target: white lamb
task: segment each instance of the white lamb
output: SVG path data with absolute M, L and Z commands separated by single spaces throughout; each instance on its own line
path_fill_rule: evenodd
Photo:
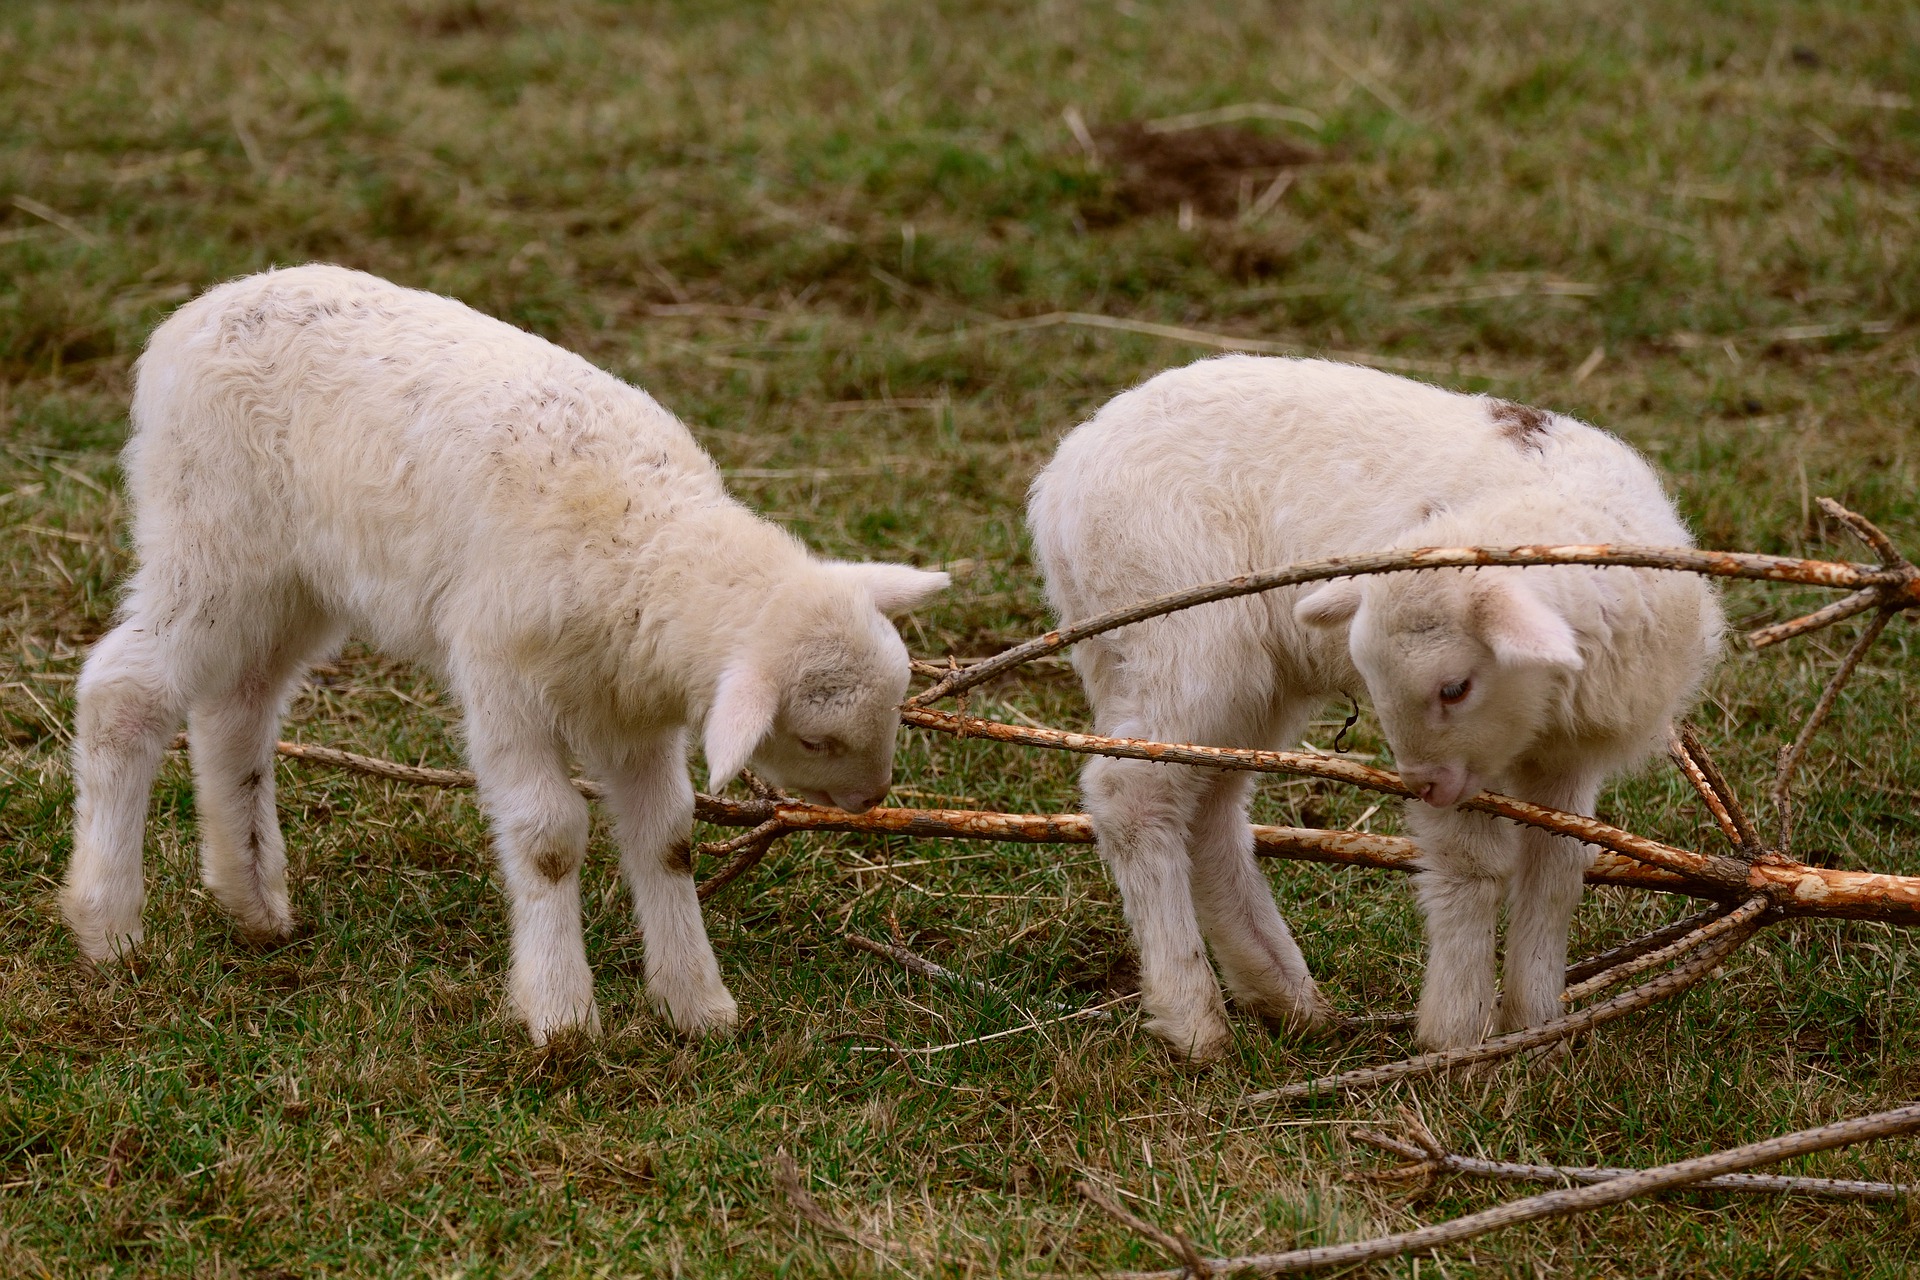
M 1407 822 L 1423 851 L 1418 882 L 1430 953 L 1416 1031 L 1426 1046 L 1459 1046 L 1557 1014 L 1570 926 L 1590 848 L 1451 806 L 1485 788 L 1589 815 L 1602 781 L 1655 751 L 1711 666 L 1723 624 L 1714 593 L 1695 575 L 1623 568 L 1549 568 L 1407 573 L 1336 581 L 1206 605 L 1084 640 L 1073 655 L 1102 734 L 1249 747 L 1287 746 L 1330 695 L 1366 687 L 1403 775 L 1428 803 L 1408 806 Z M 1627 541 L 1684 546 L 1690 539 L 1648 464 L 1615 437 L 1560 415 L 1332 362 L 1228 356 L 1164 373 L 1117 397 L 1067 437 L 1033 486 L 1028 514 L 1052 603 L 1064 623 L 1161 592 L 1296 561 L 1397 547 Z M 1194 1058 L 1221 1052 L 1229 1033 L 1203 938 L 1240 1006 L 1281 1024 L 1316 1025 L 1328 1014 L 1253 855 L 1246 813 L 1253 775 L 1098 757 L 1084 771 L 1086 800 L 1140 952 L 1144 1003 L 1156 1032 Z M 1495 999 L 1495 929 L 1503 895 L 1509 909 L 1504 992 Z
M 280 939 L 292 928 L 272 782 L 275 732 L 297 680 L 352 630 L 437 672 L 464 706 L 466 742 L 512 909 L 512 999 L 537 1043 L 565 1027 L 599 1027 L 581 929 L 579 878 L 590 826 L 587 805 L 569 782 L 569 749 L 603 785 L 645 949 L 648 999 L 676 1029 L 693 1034 L 730 1027 L 737 1016 L 704 930 L 686 850 L 694 799 L 685 764 L 688 727 L 700 725 L 713 786 L 751 765 L 769 779 L 817 802 L 864 810 L 886 793 L 909 660 L 887 615 L 913 609 L 947 585 L 946 575 L 900 565 L 826 563 L 728 497 L 717 469 L 676 419 L 649 396 L 551 344 L 446 299 L 333 266 L 314 265 L 242 278 L 208 292 L 160 325 L 139 363 L 125 463 L 138 560 L 116 628 L 93 649 L 78 684 L 75 836 L 62 906 L 86 958 L 106 962 L 141 940 L 143 821 L 156 768 L 183 715 L 189 722 L 206 885 L 247 936 Z

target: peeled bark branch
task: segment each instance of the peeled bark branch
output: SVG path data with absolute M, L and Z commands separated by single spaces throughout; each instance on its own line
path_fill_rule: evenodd
M 1745 881 L 1734 887 L 1697 875 L 1660 869 L 1625 853 L 1601 853 L 1587 874 L 1587 882 L 1678 893 L 1718 900 L 1758 891 L 1769 893 L 1782 915 L 1874 919 L 1900 924 L 1920 924 L 1920 878 L 1807 867 L 1787 861 L 1743 867 Z M 750 827 L 777 821 L 780 835 L 810 830 L 1029 843 L 1094 843 L 1092 824 L 1084 814 L 1027 815 L 965 810 L 877 809 L 861 814 L 799 803 L 760 799 L 740 801 L 697 794 L 696 818 L 719 826 Z M 1410 839 L 1369 833 L 1255 826 L 1255 853 L 1266 857 L 1412 872 L 1418 850 Z M 449 788 L 473 788 L 471 772 L 412 766 L 328 747 L 282 742 L 276 748 L 286 757 L 412 784 Z M 1138 744 L 1196 755 L 1190 762 L 1249 769 L 1259 764 L 1233 763 L 1235 757 L 1274 757 L 1302 764 L 1299 771 L 1363 785 L 1386 779 L 1377 789 L 1406 794 L 1396 776 L 1361 765 L 1298 753 L 1268 753 Z M 1501 815 L 1546 826 L 1563 818 L 1579 824 L 1562 831 L 1584 841 L 1606 845 L 1618 835 L 1638 851 L 1659 850 L 1690 866 L 1700 855 L 1658 844 L 1591 820 L 1506 800 L 1514 812 Z M 968 719 L 964 736 L 990 736 L 985 729 L 1042 735 L 1041 745 L 1058 745 L 1061 737 L 1093 744 L 1064 749 L 1093 751 L 1101 742 L 1128 742 Z M 915 712 L 909 721 L 954 721 L 946 712 Z M 574 787 L 591 798 L 601 794 L 597 783 L 575 778 Z M 1180 758 L 1140 753 L 1139 758 Z
M 1692 572 L 1711 576 L 1803 584 L 1854 590 L 1885 587 L 1880 599 L 1885 607 L 1920 607 L 1920 573 L 1907 564 L 1873 566 L 1746 553 L 1622 544 L 1535 545 L 1508 547 L 1460 547 L 1378 552 L 1299 563 L 1263 572 L 1242 575 L 1145 600 L 1073 623 L 1012 647 L 995 656 L 946 675 L 907 702 L 920 708 L 974 687 L 1030 660 L 1060 651 L 1090 636 L 1197 605 L 1333 578 L 1425 569 L 1573 565 L 1640 567 Z
M 1670 748 L 1670 753 L 1711 812 L 1728 840 L 1738 850 L 1743 861 L 1750 862 L 1766 850 L 1734 790 L 1712 759 L 1691 725 L 1681 725 Z
M 1686 955 L 1724 933 L 1737 929 L 1758 918 L 1768 907 L 1765 898 L 1754 898 L 1708 921 L 1696 929 L 1672 942 L 1621 962 L 1594 975 L 1572 983 L 1562 992 L 1561 999 L 1567 1003 L 1576 1002 L 1636 975 Z
M 1694 914 L 1658 927 L 1646 933 L 1579 961 L 1568 968 L 1565 979 L 1569 983 L 1576 983 L 1636 958 L 1691 933 L 1721 916 L 1726 908 L 1717 904 Z
M 1920 923 L 1920 878 L 1809 867 L 1784 858 L 1768 857 L 1749 864 L 1739 859 L 1682 849 L 1630 833 L 1600 821 L 1490 792 L 1463 801 L 1459 807 L 1491 814 L 1600 846 L 1672 874 L 1683 891 L 1717 899 L 1765 895 L 1786 914 L 1883 920 L 1905 924 Z M 979 738 L 1069 751 L 1204 767 L 1320 777 L 1406 798 L 1411 793 L 1397 775 L 1354 762 L 1302 752 L 1267 751 L 1152 742 L 1009 724 L 909 706 L 901 711 L 904 722 L 964 738 Z

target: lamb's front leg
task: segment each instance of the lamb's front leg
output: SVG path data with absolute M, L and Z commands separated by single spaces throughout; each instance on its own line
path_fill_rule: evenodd
M 1594 857 L 1593 847 L 1528 826 L 1520 831 L 1520 852 L 1508 892 L 1508 922 L 1500 1029 L 1519 1030 L 1548 1020 L 1562 1013 L 1561 993 L 1564 987 L 1570 923 L 1584 890 L 1584 874 Z M 1584 815 L 1592 815 L 1599 785 L 1598 775 L 1583 773 L 1523 781 L 1516 794 L 1537 803 Z
M 586 802 L 570 783 L 565 752 L 552 727 L 551 717 L 497 686 L 480 696 L 466 693 L 469 754 L 476 773 L 480 801 L 492 824 L 497 859 L 509 900 L 512 928 L 511 997 L 535 1044 L 543 1044 L 555 1033 L 573 1027 L 597 1034 L 600 1024 L 583 938 L 580 899 L 580 873 L 587 846 L 590 819 Z
M 1177 1052 L 1195 1060 L 1213 1057 L 1224 1051 L 1230 1040 L 1223 999 L 1205 950 L 1193 900 L 1187 843 L 1199 793 L 1208 783 L 1199 770 L 1140 761 L 1097 758 L 1088 764 L 1082 784 L 1102 855 L 1118 886 L 1140 959 L 1143 1008 L 1149 1016 L 1148 1029 L 1167 1040 Z
M 688 851 L 695 797 L 687 773 L 685 735 L 676 731 L 597 757 L 593 766 L 606 787 L 605 799 L 614 816 L 623 872 L 632 892 L 636 921 L 644 941 L 646 993 L 650 1004 L 675 1030 L 695 1035 L 729 1030 L 736 1022 L 738 1006 L 723 982 L 704 924 Z
M 1496 932 L 1503 889 L 1519 847 L 1519 833 L 1512 826 L 1479 814 L 1437 810 L 1409 801 L 1407 822 L 1421 849 L 1416 887 L 1426 923 L 1428 957 L 1415 1030 L 1421 1045 L 1435 1049 L 1475 1044 L 1486 1037 L 1494 1020 Z

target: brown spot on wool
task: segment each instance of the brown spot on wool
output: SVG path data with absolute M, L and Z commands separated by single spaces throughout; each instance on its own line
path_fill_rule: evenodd
M 1521 450 L 1539 451 L 1541 438 L 1549 432 L 1552 416 L 1549 412 L 1538 408 L 1500 399 L 1493 399 L 1489 407 L 1490 417 L 1502 436 Z
M 693 868 L 688 839 L 680 839 L 672 843 L 662 852 L 661 861 L 664 868 L 671 873 L 691 876 Z
M 578 867 L 578 859 L 565 849 L 557 847 L 548 847 L 537 852 L 532 860 L 535 869 L 550 882 L 559 883 Z

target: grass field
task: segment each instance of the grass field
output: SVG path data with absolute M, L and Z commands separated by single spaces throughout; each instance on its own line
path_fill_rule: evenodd
M 1475 1183 L 1377 1184 L 1347 1130 L 1413 1106 L 1456 1148 L 1507 1160 L 1655 1165 L 1920 1095 L 1915 940 L 1881 925 L 1823 923 L 1774 928 L 1695 993 L 1597 1033 L 1567 1057 L 1296 1112 L 1238 1105 L 1241 1094 L 1405 1051 L 1398 1032 L 1292 1042 L 1239 1022 L 1236 1052 L 1202 1070 L 1174 1066 L 1129 1013 L 903 1059 L 862 1047 L 939 1045 L 1022 1025 L 1033 1000 L 1093 1001 L 1129 990 L 1129 949 L 1116 895 L 1091 850 L 798 838 L 706 912 L 744 1023 L 731 1043 L 682 1044 L 645 1012 L 639 946 L 600 835 L 589 868 L 589 939 L 608 1036 L 538 1052 L 503 1017 L 506 926 L 472 799 L 280 765 L 300 935 L 267 953 L 243 948 L 197 885 L 186 763 L 166 765 L 149 824 L 149 950 L 118 977 L 83 973 L 53 902 L 68 850 L 71 683 L 129 565 L 116 475 L 131 361 L 160 317 L 217 280 L 277 263 L 332 259 L 458 297 L 589 355 L 678 411 L 754 505 L 830 554 L 973 563 L 949 597 L 904 628 L 917 655 L 984 654 L 1047 625 L 1019 517 L 1025 486 L 1059 436 L 1111 394 L 1205 346 L 1081 324 L 996 329 L 997 322 L 1069 311 L 1254 338 L 1303 352 L 1357 352 L 1609 426 L 1651 454 L 1706 546 L 1858 558 L 1809 500 L 1832 493 L 1920 553 L 1920 9 L 1901 3 L 1271 3 L 620 4 L 578 0 L 400 0 L 311 5 L 17 0 L 0 7 L 0 1107 L 0 1272 L 9 1275 L 1012 1275 L 1168 1265 L 1071 1189 L 1089 1171 L 1215 1253 L 1348 1239 L 1476 1209 L 1518 1193 Z M 1387 1276 L 1908 1276 L 1920 1269 L 1920 1211 L 1688 1195 L 1505 1232 L 1431 1258 L 1351 1272 Z M 1919 653 L 1903 620 L 1868 660 L 1806 768 L 1802 850 L 1832 865 L 1920 873 Z M 1419 926 L 1406 886 L 1388 875 L 1285 864 L 1271 878 L 1327 992 L 1345 1010 L 1404 1008 L 1419 982 Z M 428 764 L 459 764 L 455 709 L 424 675 L 355 646 L 301 693 L 284 736 Z M 1731 649 L 1696 719 L 1754 803 L 1852 627 L 1756 655 Z M 1071 759 L 902 734 L 901 802 L 1028 811 L 1077 809 Z M 1601 811 L 1630 828 L 1704 847 L 1712 829 L 1670 769 L 1613 787 Z M 889 1261 L 793 1222 L 768 1164 L 784 1148 L 832 1213 L 927 1254 Z M 1328 787 L 1268 784 L 1261 817 L 1394 830 L 1394 813 Z M 1056 666 L 975 697 L 982 713 L 1084 724 L 1077 686 Z M 888 936 L 1011 994 L 1005 1000 L 932 985 L 844 945 L 842 929 Z M 1575 949 L 1588 951 L 1691 908 L 1609 890 L 1582 907 Z M 1793 1171 L 1920 1181 L 1920 1149 L 1904 1140 L 1796 1162 Z M 1792 617 L 1815 593 L 1731 588 L 1738 626 Z M 1140 124 L 1251 102 L 1286 110 L 1158 133 Z M 1385 759 L 1365 721 L 1358 756 Z

